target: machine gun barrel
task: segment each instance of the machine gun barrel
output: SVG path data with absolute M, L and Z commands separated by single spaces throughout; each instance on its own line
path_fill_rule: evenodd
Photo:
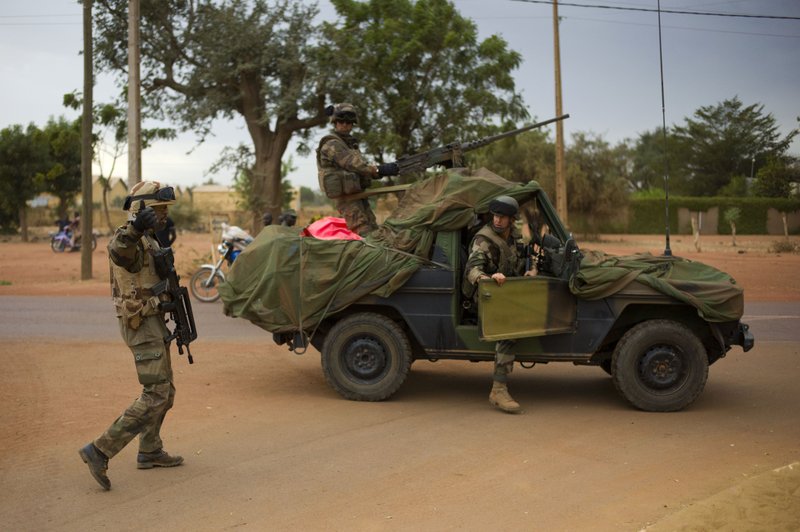
M 462 166 L 461 156 L 464 152 L 468 152 L 487 145 L 493 142 L 506 138 L 568 118 L 570 114 L 565 114 L 554 118 L 498 134 L 463 143 L 455 142 L 420 153 L 412 155 L 405 155 L 399 158 L 396 162 L 399 168 L 399 175 L 415 172 L 420 172 L 434 165 L 452 161 L 454 166 Z

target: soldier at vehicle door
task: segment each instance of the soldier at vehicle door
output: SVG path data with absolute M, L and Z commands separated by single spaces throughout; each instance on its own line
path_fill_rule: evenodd
M 170 335 L 165 323 L 165 312 L 160 308 L 168 294 L 155 295 L 153 288 L 161 280 L 154 266 L 153 253 L 162 248 L 154 236 L 154 230 L 163 229 L 166 224 L 168 206 L 176 201 L 172 187 L 165 187 L 155 181 L 143 181 L 132 186 L 124 208 L 130 212 L 128 222 L 117 229 L 108 245 L 112 294 L 121 334 L 133 356 L 139 382 L 143 387 L 141 395 L 97 438 L 80 449 L 79 454 L 98 483 L 107 491 L 112 486 L 107 475 L 108 462 L 138 435 L 139 439 L 137 468 L 172 467 L 182 464 L 183 457 L 170 455 L 164 450 L 160 434 L 162 424 L 174 401 L 175 391 L 170 356 L 170 344 L 164 340 Z
M 479 281 L 490 279 L 500 286 L 504 284 L 507 277 L 536 274 L 535 270 L 525 272 L 525 258 L 519 253 L 521 236 L 514 225 L 519 209 L 517 201 L 511 197 L 503 195 L 491 200 L 489 209 L 492 219 L 475 234 L 470 245 L 470 252 L 466 265 L 462 286 L 465 298 L 472 299 L 477 304 L 477 289 Z M 489 403 L 506 412 L 517 413 L 521 411 L 520 405 L 511 397 L 507 387 L 508 375 L 512 372 L 515 359 L 514 349 L 516 342 L 512 340 L 501 340 L 496 343 L 493 383 L 489 398 Z
M 366 198 L 352 199 L 348 197 L 364 191 L 369 187 L 372 179 L 399 174 L 399 169 L 396 163 L 387 163 L 375 166 L 367 163 L 360 152 L 357 139 L 351 135 L 354 124 L 359 123 L 355 107 L 348 103 L 340 103 L 327 108 L 334 129 L 320 141 L 317 151 L 317 163 L 320 188 L 330 198 L 336 200 L 335 205 L 339 213 L 345 220 L 348 228 L 361 236 L 365 236 L 377 228 L 377 221 Z

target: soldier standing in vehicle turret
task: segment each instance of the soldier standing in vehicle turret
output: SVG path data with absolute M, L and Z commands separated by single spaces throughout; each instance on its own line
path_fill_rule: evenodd
M 153 253 L 162 249 L 152 232 L 165 227 L 168 205 L 175 203 L 173 187 L 165 187 L 155 181 L 143 181 L 132 186 L 124 208 L 129 211 L 129 221 L 116 230 L 108 245 L 111 274 L 112 295 L 122 336 L 134 356 L 138 379 L 143 388 L 142 393 L 102 435 L 79 450 L 80 457 L 88 466 L 91 474 L 104 489 L 109 490 L 111 485 L 106 473 L 109 460 L 118 453 L 139 434 L 139 451 L 137 457 L 137 468 L 142 469 L 178 466 L 183 462 L 183 457 L 170 455 L 163 450 L 160 429 L 166 414 L 173 404 L 175 392 L 168 342 L 164 340 L 171 335 L 165 324 L 165 314 L 160 305 L 169 295 L 154 293 L 153 288 L 161 280 L 154 266 Z
M 371 165 L 366 162 L 358 147 L 358 140 L 351 135 L 353 127 L 359 120 L 354 106 L 347 102 L 329 106 L 327 110 L 330 114 L 330 120 L 334 127 L 333 131 L 321 139 L 317 151 L 317 163 L 320 188 L 328 197 L 335 200 L 337 209 L 350 230 L 364 237 L 377 228 L 376 218 L 370 207 L 368 200 L 364 198 L 352 199 L 347 197 L 364 191 L 369 187 L 371 180 L 386 176 L 397 175 L 399 170 L 396 163 L 387 163 L 379 165 Z
M 525 259 L 519 251 L 521 238 L 513 223 L 520 209 L 517 201 L 509 196 L 499 196 L 490 202 L 489 209 L 493 219 L 474 236 L 470 246 L 470 254 L 467 261 L 462 286 L 465 296 L 472 299 L 477 303 L 477 287 L 480 280 L 491 279 L 500 286 L 504 284 L 507 277 L 526 275 L 536 275 L 535 269 L 525 272 Z M 513 350 L 516 343 L 513 339 L 496 341 L 493 386 L 488 400 L 491 404 L 506 412 L 517 413 L 521 411 L 520 405 L 511 397 L 507 387 L 508 375 L 512 372 L 515 359 Z

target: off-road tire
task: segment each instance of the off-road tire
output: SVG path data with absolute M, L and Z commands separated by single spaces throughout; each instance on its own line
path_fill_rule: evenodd
M 189 284 L 190 291 L 195 298 L 202 302 L 216 302 L 220 297 L 218 289 L 219 284 L 225 281 L 224 275 L 218 271 L 214 272 L 213 267 L 203 267 L 193 274 Z M 206 288 L 204 285 L 214 273 L 214 281 L 211 287 Z
M 616 388 L 632 405 L 642 410 L 657 412 L 678 411 L 690 405 L 703 390 L 708 374 L 708 358 L 703 344 L 691 330 L 682 324 L 668 320 L 649 320 L 635 326 L 625 333 L 616 346 L 612 359 L 612 378 Z
M 334 390 L 346 399 L 362 401 L 379 401 L 387 399 L 398 390 L 408 375 L 412 359 L 411 347 L 406 334 L 394 321 L 380 314 L 364 312 L 349 316 L 336 323 L 327 334 L 322 350 L 321 362 L 324 375 L 328 383 Z

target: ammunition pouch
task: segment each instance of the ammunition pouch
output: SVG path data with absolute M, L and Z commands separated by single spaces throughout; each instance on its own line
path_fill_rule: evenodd
M 361 192 L 366 188 L 362 184 L 362 179 L 354 173 L 348 172 L 336 172 L 325 176 L 323 179 L 323 184 L 326 195 L 330 198 L 334 199 L 343 196 Z

